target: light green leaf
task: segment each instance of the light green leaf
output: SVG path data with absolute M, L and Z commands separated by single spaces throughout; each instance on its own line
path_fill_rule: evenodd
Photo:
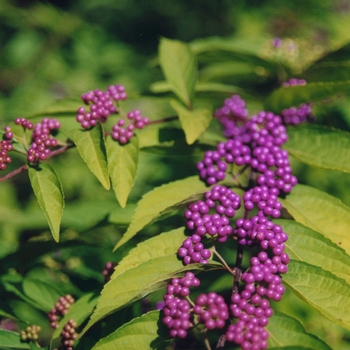
M 67 99 L 55 101 L 53 102 L 43 110 L 39 112 L 27 117 L 28 118 L 32 118 L 42 116 L 48 117 L 47 116 L 53 117 L 66 116 L 75 116 L 77 113 L 78 108 L 82 106 L 82 101 L 78 99 L 66 98 Z
M 103 290 L 95 310 L 87 325 L 82 332 L 83 333 L 88 330 L 91 326 L 105 317 L 161 288 L 165 287 L 171 278 L 182 275 L 187 271 L 191 270 L 193 272 L 220 268 L 222 265 L 213 261 L 209 264 L 192 264 L 184 266 L 181 261 L 177 258 L 175 254 L 170 254 L 148 260 L 134 267 L 127 270 L 123 273 L 117 276 L 106 284 Z
M 86 293 L 82 297 L 72 304 L 68 311 L 68 313 L 61 319 L 59 323 L 59 327 L 55 330 L 52 336 L 52 339 L 55 339 L 59 337 L 64 327 L 71 318 L 79 325 L 83 323 L 92 313 L 95 306 L 97 304 L 98 298 L 94 293 Z
M 350 329 L 350 286 L 346 281 L 323 269 L 300 261 L 291 260 L 288 266 L 288 272 L 283 277 L 283 281 L 301 298 L 333 322 L 345 328 Z
M 29 349 L 29 344 L 21 341 L 20 334 L 16 332 L 5 330 L 0 328 L 0 344 L 3 349 L 5 348 L 14 349 Z
M 108 161 L 108 167 L 114 191 L 121 207 L 126 207 L 127 199 L 134 184 L 137 171 L 138 160 L 139 152 L 138 139 L 135 135 L 126 145 L 121 145 L 110 137 L 107 138 L 106 142 Z
M 97 178 L 103 186 L 107 191 L 110 187 L 110 183 L 108 169 L 106 150 L 105 146 L 104 135 L 102 126 L 98 123 L 96 126 L 89 130 L 84 130 L 76 129 L 72 130 L 71 135 L 72 138 L 77 147 L 79 153 L 82 158 L 87 165 L 90 170 Z
M 299 349 L 305 349 L 303 348 L 318 350 L 332 350 L 329 346 L 316 336 L 312 334 L 306 332 L 304 328 L 300 322 L 296 319 L 292 317 L 282 313 L 278 312 L 274 312 L 274 315 L 269 319 L 269 323 L 267 329 L 270 335 L 268 340 L 269 348 L 275 349 L 275 347 L 282 348 L 288 348 L 291 346 L 295 347 Z
M 159 321 L 160 315 L 160 311 L 152 311 L 132 320 L 119 328 L 107 337 L 101 339 L 91 350 L 113 350 L 126 349 L 130 350 L 151 349 L 158 349 L 162 343 L 166 343 L 169 338 L 168 333 L 163 324 Z
M 171 84 L 172 90 L 177 96 L 187 107 L 191 108 L 194 94 L 197 75 L 197 67 L 196 58 L 189 45 L 179 41 L 162 38 L 159 47 L 159 58 L 161 67 L 166 80 Z
M 60 234 L 60 226 L 64 205 L 64 196 L 62 188 L 56 173 L 50 165 L 41 163 L 38 167 L 34 167 L 28 166 L 28 171 L 31 184 L 32 187 L 39 204 L 47 219 L 54 239 L 58 243 Z
M 180 206 L 195 199 L 192 197 L 197 194 L 205 192 L 206 186 L 199 178 L 197 175 L 180 180 L 174 181 L 156 188 L 144 195 L 139 202 L 134 214 L 131 222 L 126 232 L 117 244 L 114 249 L 115 250 L 135 236 L 142 228 L 154 221 L 162 215 L 175 210 L 177 206 Z
M 350 257 L 343 249 L 321 234 L 303 225 L 292 220 L 281 220 L 274 220 L 275 223 L 281 225 L 283 229 L 288 235 L 288 240 L 285 244 L 287 252 L 292 259 L 301 261 L 321 267 L 326 270 L 345 280 L 350 284 Z
M 151 259 L 173 254 L 176 254 L 178 249 L 187 237 L 185 234 L 185 227 L 181 227 L 176 229 L 166 232 L 160 234 L 143 242 L 140 243 L 128 253 L 128 255 L 121 260 L 115 268 L 114 272 L 111 276 L 111 280 L 117 277 L 117 276 L 131 268 L 135 267 Z
M 350 228 L 350 208 L 344 204 L 337 198 L 330 195 L 324 192 L 309 186 L 298 184 L 289 195 L 284 199 L 280 199 L 283 205 L 296 221 L 322 234 L 333 242 L 341 247 L 350 255 L 350 240 L 349 236 Z
M 212 114 L 211 110 L 203 108 L 193 109 L 195 110 L 190 110 L 185 107 L 179 102 L 173 99 L 170 103 L 171 105 L 178 114 L 181 124 L 186 136 L 186 140 L 188 144 L 193 144 L 198 138 L 208 127 L 212 119 Z
M 25 278 L 23 281 L 22 287 L 25 294 L 38 305 L 40 305 L 40 308 L 45 312 L 49 312 L 54 306 L 60 296 L 60 292 L 54 289 L 52 285 L 42 282 L 42 281 L 29 278 Z
M 350 167 L 349 157 L 350 147 L 350 133 L 339 130 L 327 128 L 323 126 L 313 125 L 309 125 L 297 128 L 292 128 L 288 130 L 288 140 L 284 147 L 292 156 L 309 165 L 326 169 L 335 170 L 350 173 Z
M 276 113 L 280 113 L 284 109 L 293 106 L 297 106 L 303 103 L 322 101 L 340 93 L 346 93 L 350 91 L 350 79 L 345 81 L 319 82 L 314 82 L 303 85 L 286 87 L 282 87 L 272 93 L 266 101 L 265 106 L 265 110 L 270 110 Z

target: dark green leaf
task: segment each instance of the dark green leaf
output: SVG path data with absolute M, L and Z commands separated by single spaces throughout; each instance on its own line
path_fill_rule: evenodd
M 332 350 L 329 346 L 316 336 L 312 334 L 306 332 L 304 328 L 300 322 L 296 319 L 292 317 L 282 313 L 278 312 L 274 312 L 274 316 L 269 319 L 269 323 L 267 329 L 270 335 L 268 341 L 269 347 L 275 349 L 275 347 L 281 348 L 286 349 L 284 348 L 294 347 L 300 349 L 305 349 L 303 348 L 318 350 Z
M 60 296 L 60 292 L 55 289 L 49 284 L 42 282 L 42 281 L 29 278 L 24 278 L 22 286 L 24 293 L 38 305 L 40 305 L 42 310 L 45 312 L 49 312 L 54 306 Z
M 345 81 L 319 82 L 315 82 L 304 85 L 286 87 L 282 87 L 272 93 L 265 103 L 265 109 L 270 110 L 276 113 L 280 113 L 284 109 L 288 108 L 292 106 L 297 106 L 303 103 L 321 101 L 338 94 L 350 92 L 350 80 L 343 80 Z
M 96 125 L 96 126 L 89 130 L 82 130 L 76 129 L 72 130 L 71 135 L 73 140 L 76 145 L 80 155 L 90 170 L 97 178 L 107 191 L 110 187 L 110 182 L 108 170 L 107 158 L 104 137 L 103 129 L 100 123 Z
M 92 350 L 112 350 L 127 349 L 131 350 L 133 349 L 137 350 L 144 349 L 158 349 L 160 344 L 166 342 L 169 338 L 168 333 L 163 325 L 159 320 L 160 316 L 160 311 L 152 311 L 125 324 L 107 337 L 102 339 L 94 346 Z
M 322 234 L 333 242 L 341 247 L 350 255 L 350 242 L 349 238 L 350 226 L 350 208 L 344 204 L 337 198 L 330 195 L 324 192 L 309 186 L 298 184 L 289 195 L 284 199 L 280 199 L 283 205 L 293 217 L 296 221 Z
M 288 266 L 288 272 L 283 276 L 283 280 L 298 296 L 333 322 L 345 328 L 350 329 L 350 286 L 345 280 L 338 277 L 328 271 L 326 271 L 319 267 L 311 265 L 301 261 L 291 260 Z
M 182 42 L 175 40 L 171 40 L 166 38 L 162 38 L 159 47 L 159 58 L 161 67 L 164 75 L 168 83 L 170 83 L 172 90 L 183 103 L 189 108 L 192 106 L 196 80 L 197 76 L 197 65 L 195 56 L 189 46 Z
M 177 113 L 179 117 L 181 124 L 186 136 L 186 140 L 188 144 L 193 144 L 199 137 L 208 127 L 212 119 L 212 113 L 210 109 L 201 108 L 190 110 L 185 107 L 179 102 L 175 100 L 171 100 L 171 105 Z
M 64 204 L 64 196 L 62 188 L 56 173 L 50 165 L 41 163 L 38 167 L 28 167 L 29 176 L 32 187 L 39 204 L 47 219 L 54 239 L 58 242 L 60 235 L 60 224 L 63 212 Z
M 289 139 L 288 140 L 284 147 L 292 156 L 309 165 L 326 169 L 335 170 L 350 173 L 349 151 L 350 149 L 350 133 L 339 130 L 327 128 L 323 126 L 313 125 L 309 125 L 298 128 L 291 128 L 288 132 Z
M 175 210 L 176 206 L 184 203 L 184 201 L 190 201 L 191 197 L 206 190 L 205 184 L 196 176 L 186 178 L 169 183 L 156 188 L 144 195 L 139 202 L 127 231 L 117 244 L 114 249 L 116 249 L 136 235 L 140 230 L 160 216 L 170 210 Z
M 126 145 L 121 145 L 110 137 L 107 138 L 106 143 L 108 159 L 108 167 L 114 191 L 121 207 L 126 207 L 127 199 L 134 184 L 137 171 L 138 160 L 139 152 L 138 139 L 135 135 Z
M 21 341 L 20 334 L 15 332 L 5 330 L 0 328 L 0 345 L 2 349 L 6 348 L 15 349 L 29 349 L 29 344 Z

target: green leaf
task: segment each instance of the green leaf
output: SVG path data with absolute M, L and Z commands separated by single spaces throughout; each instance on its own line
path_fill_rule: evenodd
M 173 99 L 170 103 L 171 105 L 178 114 L 181 124 L 186 136 L 186 142 L 189 144 L 193 144 L 199 137 L 208 127 L 212 119 L 212 113 L 210 109 L 201 108 L 190 110 L 185 107 L 179 102 Z
M 120 206 L 124 208 L 126 206 L 127 200 L 131 190 L 134 185 L 137 171 L 138 160 L 139 152 L 138 139 L 135 135 L 126 145 L 121 145 L 110 137 L 107 138 L 106 142 L 108 161 L 108 167 L 110 175 L 112 181 L 112 185 Z
M 193 176 L 180 180 L 174 181 L 156 188 L 144 195 L 139 202 L 134 214 L 131 222 L 126 232 L 117 244 L 114 249 L 115 250 L 135 236 L 139 231 L 162 215 L 175 210 L 177 206 L 180 206 L 187 202 L 191 201 L 196 194 L 202 193 L 206 190 L 206 186 L 197 176 Z
M 297 106 L 303 103 L 321 101 L 341 93 L 347 93 L 350 89 L 350 79 L 345 81 L 325 82 L 312 82 L 305 85 L 282 87 L 272 93 L 266 101 L 265 106 L 265 110 L 270 110 L 276 113 L 280 113 L 284 109 L 288 108 L 292 106 Z
M 187 237 L 185 234 L 185 227 L 182 227 L 166 232 L 160 234 L 156 236 L 138 244 L 135 248 L 131 249 L 127 256 L 126 256 L 119 262 L 111 276 L 111 280 L 117 277 L 117 276 L 131 268 L 133 268 L 151 259 L 152 259 L 172 254 L 176 254 L 178 249 Z
M 196 59 L 189 45 L 179 41 L 162 38 L 159 47 L 159 58 L 161 67 L 166 80 L 170 83 L 172 90 L 185 105 L 190 108 L 192 105 L 197 75 L 197 66 Z
M 284 199 L 280 199 L 283 205 L 296 221 L 322 234 L 336 244 L 340 246 L 350 255 L 350 241 L 349 237 L 350 227 L 350 208 L 344 204 L 337 198 L 315 188 L 304 185 L 298 184 L 289 195 Z
M 60 234 L 60 224 L 63 212 L 64 204 L 64 196 L 62 188 L 58 178 L 55 172 L 51 166 L 47 164 L 40 163 L 37 167 L 28 166 L 28 171 L 31 184 L 32 187 L 39 204 L 47 219 L 54 239 L 58 243 Z
M 313 125 L 308 125 L 297 128 L 292 128 L 288 130 L 288 140 L 284 147 L 292 156 L 309 165 L 326 169 L 335 170 L 350 173 L 349 151 L 350 149 L 350 133 L 335 129 L 327 128 L 323 126 Z
M 23 281 L 22 287 L 25 294 L 38 305 L 40 305 L 41 309 L 45 312 L 49 312 L 54 306 L 60 296 L 60 292 L 55 289 L 49 284 L 43 282 L 39 280 L 29 278 L 25 278 Z
M 302 324 L 296 319 L 292 317 L 282 313 L 278 312 L 274 312 L 274 316 L 269 319 L 269 323 L 267 327 L 270 336 L 268 340 L 269 348 L 275 349 L 275 347 L 282 348 L 289 348 L 290 346 L 297 347 L 300 349 L 308 348 L 306 349 L 325 350 L 332 350 L 329 346 L 316 336 L 312 334 L 306 332 Z
M 321 78 L 323 82 L 341 81 L 345 81 L 350 80 L 350 61 L 344 61 L 340 62 L 320 62 L 313 65 L 307 70 L 303 74 L 303 78 L 308 82 L 317 82 Z
M 96 126 L 89 130 L 82 130 L 76 129 L 72 130 L 71 135 L 72 138 L 77 147 L 79 153 L 82 158 L 87 165 L 90 170 L 97 178 L 103 186 L 107 191 L 110 187 L 110 183 L 108 169 L 107 158 L 104 137 L 103 129 L 100 123 L 96 125 Z
M 170 254 L 155 258 L 145 261 L 134 267 L 127 270 L 108 282 L 104 288 L 95 310 L 87 325 L 82 332 L 83 333 L 89 329 L 94 324 L 105 317 L 161 288 L 165 287 L 170 279 L 181 275 L 190 270 L 194 272 L 199 271 L 216 269 L 223 266 L 213 261 L 209 264 L 192 264 L 184 266 L 181 261 L 177 258 L 175 254 Z
M 283 281 L 301 298 L 333 322 L 345 328 L 350 329 L 350 286 L 346 281 L 323 269 L 300 261 L 291 260 L 288 266 L 288 272 L 283 277 Z
M 28 118 L 33 118 L 41 116 L 46 116 L 44 117 L 51 116 L 49 117 L 70 116 L 75 116 L 77 113 L 78 108 L 82 106 L 82 101 L 78 99 L 66 98 L 66 99 L 55 101 L 51 103 L 51 104 L 41 111 L 32 115 L 27 117 Z
M 274 220 L 275 223 L 281 225 L 283 229 L 288 235 L 288 240 L 285 244 L 287 252 L 292 259 L 302 261 L 317 266 L 321 267 L 326 270 L 345 280 L 350 284 L 350 256 L 341 248 L 330 240 L 326 238 L 321 234 L 303 225 L 292 220 Z
M 21 341 L 20 334 L 16 332 L 5 330 L 0 328 L 0 344 L 2 348 L 17 349 L 29 349 L 29 344 Z
M 68 313 L 61 319 L 59 323 L 59 327 L 55 330 L 52 336 L 52 339 L 55 339 L 59 337 L 64 327 L 71 318 L 79 325 L 80 325 L 91 315 L 96 304 L 97 304 L 98 298 L 94 293 L 87 293 L 72 304 L 68 311 Z
M 149 349 L 159 349 L 159 345 L 166 343 L 169 338 L 168 333 L 163 324 L 159 321 L 160 315 L 160 311 L 152 311 L 132 320 L 119 328 L 107 337 L 101 339 L 91 350 L 113 350 L 126 349 L 130 350 Z

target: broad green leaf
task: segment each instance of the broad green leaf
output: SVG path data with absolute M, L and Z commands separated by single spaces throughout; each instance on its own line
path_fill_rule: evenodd
M 345 280 L 350 284 L 350 257 L 343 249 L 321 234 L 303 225 L 292 220 L 274 220 L 274 222 L 282 226 L 283 230 L 288 234 L 288 241 L 285 243 L 287 252 L 292 259 L 302 261 L 317 266 L 321 267 L 326 270 Z
M 20 334 L 16 332 L 5 330 L 0 328 L 0 345 L 2 349 L 8 349 L 6 348 L 13 349 L 29 349 L 29 344 L 21 341 Z
M 313 65 L 307 70 L 303 74 L 303 78 L 308 82 L 316 82 L 322 80 L 323 82 L 342 81 L 350 80 L 350 61 L 334 62 L 320 62 Z
M 98 300 L 98 296 L 93 293 L 86 293 L 82 297 L 72 304 L 68 311 L 68 313 L 61 319 L 59 323 L 59 327 L 55 330 L 52 336 L 52 340 L 58 338 L 64 327 L 70 319 L 72 319 L 80 325 L 91 315 L 96 304 Z
M 189 45 L 179 41 L 162 38 L 159 47 L 159 58 L 161 67 L 166 80 L 171 84 L 172 90 L 176 95 L 187 107 L 191 108 L 194 94 L 197 75 L 197 67 L 196 58 Z
M 26 296 L 33 300 L 36 304 L 41 306 L 41 309 L 45 312 L 49 312 L 54 306 L 60 296 L 60 292 L 55 289 L 49 284 L 42 282 L 42 281 L 29 278 L 24 278 L 22 286 L 23 290 Z
M 108 166 L 113 188 L 119 203 L 123 209 L 126 205 L 127 199 L 134 184 L 137 171 L 138 160 L 139 152 L 138 139 L 135 135 L 126 145 L 121 145 L 110 137 L 107 138 L 106 142 L 108 161 Z
M 158 349 L 162 343 L 166 343 L 169 338 L 168 332 L 159 320 L 160 316 L 160 311 L 151 311 L 125 324 L 108 336 L 100 340 L 91 350 L 115 350 L 126 349 L 130 350 L 151 349 Z
M 283 205 L 296 221 L 322 234 L 333 242 L 341 247 L 350 255 L 350 240 L 349 236 L 350 228 L 350 208 L 344 204 L 337 198 L 330 195 L 324 192 L 309 186 L 298 184 L 289 195 L 284 199 L 280 199 Z
M 346 81 L 318 82 L 314 82 L 298 86 L 282 87 L 272 93 L 266 101 L 265 106 L 265 110 L 270 110 L 276 113 L 280 113 L 284 109 L 293 106 L 297 106 L 303 103 L 321 101 L 341 93 L 346 93 L 350 91 L 350 80 L 344 80 Z
M 346 281 L 323 269 L 300 261 L 291 260 L 288 266 L 288 272 L 283 276 L 283 280 L 298 296 L 333 322 L 345 328 L 350 329 L 350 286 Z
M 156 188 L 144 195 L 139 202 L 134 214 L 131 222 L 127 230 L 114 249 L 115 250 L 132 238 L 143 228 L 155 220 L 162 215 L 172 210 L 175 210 L 176 206 L 182 205 L 187 201 L 191 201 L 196 194 L 205 192 L 206 186 L 199 178 L 197 175 L 180 180 L 174 181 Z
M 53 117 L 66 116 L 75 116 L 77 113 L 78 108 L 82 106 L 82 101 L 78 99 L 66 98 L 67 99 L 55 101 L 53 102 L 43 110 L 39 112 L 27 117 L 28 118 L 34 118 L 42 116 L 48 117 L 47 116 Z
M 327 128 L 323 126 L 313 125 L 309 125 L 297 128 L 292 128 L 288 130 L 288 140 L 284 147 L 292 156 L 309 165 L 326 169 L 335 170 L 350 173 L 350 168 L 349 156 L 350 152 L 350 133 L 339 130 Z
M 275 349 L 275 347 L 282 348 L 288 348 L 291 346 L 295 347 L 299 347 L 299 349 L 305 349 L 303 348 L 318 350 L 332 350 L 329 346 L 316 336 L 312 334 L 306 332 L 302 324 L 296 319 L 292 317 L 282 313 L 278 312 L 274 312 L 274 315 L 269 319 L 269 323 L 267 327 L 267 331 L 269 332 L 269 340 L 268 338 L 269 349 L 271 348 Z
M 60 226 L 64 205 L 64 194 L 59 180 L 54 170 L 50 165 L 41 163 L 38 167 L 34 167 L 28 166 L 28 171 L 31 184 L 32 187 L 39 204 L 47 219 L 54 239 L 58 243 L 60 234 Z
M 110 187 L 110 183 L 108 169 L 106 150 L 102 125 L 98 123 L 96 126 L 89 130 L 84 130 L 76 129 L 72 130 L 71 135 L 72 138 L 77 147 L 79 153 L 82 158 L 87 165 L 90 170 L 97 178 L 107 191 Z
M 220 268 L 222 265 L 213 261 L 209 264 L 204 265 L 200 264 L 191 264 L 186 266 L 177 258 L 175 254 L 171 254 L 155 258 L 145 261 L 117 276 L 106 284 L 103 290 L 95 310 L 88 323 L 82 332 L 83 333 L 88 330 L 91 326 L 105 317 L 130 304 L 148 295 L 149 294 L 166 286 L 170 279 L 181 275 L 190 270 L 195 272 L 200 271 Z
M 176 254 L 178 249 L 187 237 L 185 234 L 185 227 L 181 227 L 176 229 L 166 232 L 160 234 L 147 240 L 140 243 L 128 253 L 128 255 L 121 260 L 115 268 L 114 272 L 111 276 L 111 280 L 115 278 L 119 275 L 127 270 L 147 261 L 148 260 L 172 254 Z
M 212 119 L 212 113 L 210 109 L 201 108 L 190 110 L 185 107 L 179 102 L 173 99 L 170 103 L 171 105 L 178 114 L 181 124 L 186 136 L 186 140 L 188 144 L 193 144 L 198 138 L 208 127 Z

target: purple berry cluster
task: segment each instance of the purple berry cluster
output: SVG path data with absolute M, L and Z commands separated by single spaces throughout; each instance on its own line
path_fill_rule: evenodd
M 63 350 L 74 350 L 74 343 L 78 336 L 78 333 L 76 332 L 77 324 L 73 319 L 70 319 L 64 327 L 61 333 L 61 341 Z
M 56 147 L 59 144 L 56 138 L 51 135 L 60 128 L 60 123 L 54 118 L 45 118 L 39 123 L 35 124 L 32 135 L 32 142 L 30 147 L 27 152 L 27 161 L 31 163 L 36 163 L 43 160 L 47 159 L 51 153 L 51 149 Z M 20 123 L 23 127 L 28 128 L 28 122 L 23 125 L 23 121 Z
M 12 151 L 13 149 L 12 141 L 13 135 L 9 126 L 5 127 L 4 139 L 0 141 L 0 170 L 4 170 L 7 168 L 7 164 L 11 163 L 12 159 L 11 158 L 8 154 L 8 152 Z
M 299 125 L 302 123 L 313 119 L 311 107 L 311 103 L 303 103 L 296 107 L 292 107 L 282 110 L 281 115 L 285 124 L 288 125 Z M 298 86 L 302 86 L 308 83 L 303 79 L 291 78 L 291 79 L 281 84 L 283 87 Z
M 102 270 L 102 274 L 104 277 L 105 283 L 107 283 L 110 279 L 111 276 L 114 271 L 114 269 L 117 265 L 117 263 L 113 262 L 107 262 L 103 271 Z
M 112 131 L 111 135 L 114 140 L 119 141 L 120 144 L 126 144 L 130 139 L 134 137 L 134 133 L 133 132 L 135 128 L 139 129 L 143 129 L 150 122 L 148 118 L 142 116 L 140 110 L 135 110 L 127 113 L 127 121 L 124 119 L 119 119 L 117 123 L 112 127 Z
M 226 137 L 231 137 L 236 135 L 240 133 L 239 125 L 243 124 L 247 121 L 248 113 L 245 101 L 238 95 L 234 95 L 224 101 L 224 105 L 215 111 L 214 116 L 220 121 L 224 128 L 224 133 Z
M 191 272 L 187 272 L 185 276 L 181 278 L 175 278 L 167 285 L 167 292 L 164 296 L 163 318 L 163 322 L 170 330 L 171 337 L 185 338 L 187 336 L 187 332 L 194 324 L 194 320 L 192 312 L 192 308 L 189 302 L 186 298 L 190 293 L 190 287 L 198 287 L 200 283 L 199 279 Z
M 49 311 L 48 317 L 50 321 L 50 326 L 55 329 L 59 327 L 59 321 L 62 316 L 66 315 L 68 311 L 71 306 L 75 301 L 75 299 L 69 294 L 60 297 L 53 308 Z
M 127 94 L 123 85 L 117 84 L 119 85 L 112 85 L 108 87 L 107 91 L 103 91 L 98 89 L 84 93 L 81 97 L 84 103 L 89 106 L 88 112 L 84 107 L 80 107 L 77 112 L 76 119 L 85 130 L 95 126 L 98 122 L 105 123 L 111 114 L 121 114 L 121 110 L 115 106 L 114 102 L 118 102 L 127 99 Z M 143 129 L 150 122 L 148 118 L 141 115 L 140 110 L 135 110 L 127 113 L 127 115 L 121 118 L 113 125 L 111 133 L 110 132 L 112 138 L 122 144 L 126 144 L 130 139 L 134 137 L 134 129 Z
M 169 329 L 172 337 L 185 338 L 190 329 L 201 327 L 202 331 L 214 329 L 223 329 L 223 336 L 226 341 L 235 343 L 245 350 L 261 350 L 267 348 L 268 333 L 265 328 L 273 312 L 269 301 L 280 301 L 285 291 L 281 276 L 288 271 L 289 256 L 285 251 L 285 244 L 288 237 L 281 227 L 271 220 L 281 216 L 282 205 L 278 196 L 289 194 L 297 183 L 297 179 L 292 173 L 288 153 L 282 147 L 288 138 L 286 124 L 293 124 L 286 121 L 285 117 L 262 111 L 248 119 L 244 101 L 235 95 L 225 101 L 224 106 L 215 112 L 215 116 L 222 123 L 227 140 L 218 144 L 216 150 L 206 152 L 202 161 L 197 164 L 198 175 L 212 188 L 203 195 L 203 199 L 189 204 L 184 214 L 187 229 L 190 235 L 178 250 L 178 257 L 183 260 L 184 266 L 195 263 L 207 264 L 212 255 L 216 255 L 223 263 L 225 269 L 233 275 L 233 287 L 230 299 L 226 300 L 212 291 L 207 294 L 200 294 L 194 303 L 189 297 L 189 289 L 182 285 L 184 279 L 187 285 L 193 286 L 186 276 L 181 279 L 174 279 L 168 286 L 167 293 L 164 297 L 163 321 Z M 229 182 L 235 166 L 238 173 L 242 170 L 249 171 L 249 181 L 246 187 L 239 185 L 244 192 L 241 197 L 230 188 L 217 183 L 224 180 Z M 223 243 L 229 240 L 236 241 L 237 251 L 236 264 L 232 269 L 216 249 L 216 243 Z M 250 258 L 248 266 L 242 267 L 244 250 L 249 252 Z M 293 85 L 307 83 L 303 81 L 292 80 L 287 83 Z M 204 247 L 207 241 L 211 242 L 213 248 Z M 236 219 L 238 208 L 242 215 Z
M 113 103 L 115 101 L 125 100 L 127 96 L 125 89 L 122 85 L 112 85 L 108 87 L 107 91 L 103 91 L 98 89 L 85 93 L 80 97 L 86 105 L 89 105 L 89 112 L 84 107 L 80 107 L 77 112 L 76 120 L 79 122 L 84 129 L 88 129 L 96 125 L 99 121 L 104 123 L 111 114 L 117 112 L 117 110 Z

